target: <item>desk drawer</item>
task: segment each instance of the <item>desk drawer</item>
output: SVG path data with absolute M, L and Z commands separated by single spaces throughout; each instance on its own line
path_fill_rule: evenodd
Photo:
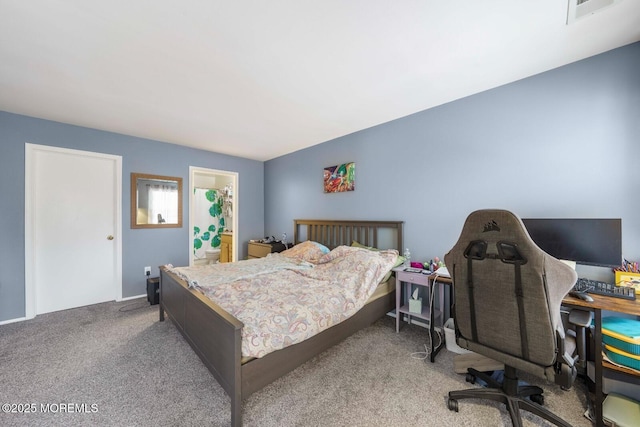
M 397 278 L 401 281 L 411 283 L 428 286 L 429 284 L 429 276 L 425 274 L 417 273 L 412 273 L 400 271 L 396 271 Z

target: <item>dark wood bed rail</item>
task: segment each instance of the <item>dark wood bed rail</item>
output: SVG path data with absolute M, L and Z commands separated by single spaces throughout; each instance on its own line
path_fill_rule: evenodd
M 242 425 L 242 401 L 254 392 L 299 366 L 308 360 L 382 317 L 394 307 L 395 291 L 368 303 L 350 318 L 305 341 L 268 354 L 264 357 L 243 362 L 241 352 L 241 330 L 244 324 L 196 290 L 189 288 L 186 282 L 163 266 L 160 269 L 160 296 L 159 313 L 160 321 L 165 320 L 165 312 L 201 360 L 231 398 L 231 426 L 238 427 Z M 343 244 L 350 245 L 353 239 L 367 246 L 379 246 L 378 229 L 387 229 L 396 234 L 390 248 L 401 250 L 403 246 L 403 221 L 347 221 L 295 220 L 295 243 L 300 237 L 298 226 L 308 226 L 306 239 L 316 241 L 332 248 Z M 394 239 L 398 246 L 393 247 Z
M 402 253 L 403 243 L 403 221 L 396 221 L 318 220 L 296 219 L 294 222 L 294 243 L 298 243 L 303 240 L 312 240 L 323 244 L 331 249 L 341 245 L 351 245 L 354 240 L 366 246 L 378 247 L 384 243 L 383 249 L 393 248 Z M 384 230 L 389 231 L 394 235 L 382 242 L 381 240 L 379 230 Z

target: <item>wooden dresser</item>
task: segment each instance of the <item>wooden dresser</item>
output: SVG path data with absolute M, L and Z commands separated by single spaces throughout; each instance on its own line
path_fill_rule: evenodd
M 281 252 L 286 249 L 285 245 L 281 243 L 270 243 L 248 242 L 248 259 L 260 258 L 266 256 L 270 253 Z
M 231 262 L 233 261 L 233 236 L 232 232 L 223 232 L 221 235 L 220 254 L 219 261 L 220 263 Z

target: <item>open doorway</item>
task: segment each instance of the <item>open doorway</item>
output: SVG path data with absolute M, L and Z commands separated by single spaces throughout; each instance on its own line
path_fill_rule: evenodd
M 238 173 L 190 166 L 189 193 L 189 227 L 191 234 L 189 252 L 189 265 L 194 265 L 215 262 L 219 259 L 225 261 L 237 261 L 238 211 Z M 227 243 L 230 238 L 231 244 Z

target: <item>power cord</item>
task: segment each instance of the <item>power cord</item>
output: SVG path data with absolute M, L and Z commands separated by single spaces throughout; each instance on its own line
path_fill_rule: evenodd
M 421 352 L 414 352 L 410 354 L 410 357 L 416 359 L 420 360 L 424 360 L 426 359 L 430 356 L 431 352 L 428 347 L 426 343 L 422 344 L 424 345 L 425 351 Z M 437 338 L 438 336 L 438 341 L 437 345 L 432 346 L 436 348 L 441 345 L 442 341 L 442 337 L 441 332 L 437 329 L 434 328 L 434 333 L 435 331 Z
M 428 347 L 426 342 L 425 344 L 424 342 L 425 352 L 414 352 L 410 354 L 410 357 L 420 360 L 425 360 L 430 356 L 431 352 Z M 442 344 L 443 340 L 440 330 L 436 329 L 434 325 L 430 324 L 430 326 L 436 334 L 438 338 L 438 344 L 431 347 L 436 348 Z M 434 310 L 434 297 L 435 293 L 432 285 L 430 288 L 429 303 L 430 310 Z M 433 280 L 434 285 L 440 276 L 437 273 Z

